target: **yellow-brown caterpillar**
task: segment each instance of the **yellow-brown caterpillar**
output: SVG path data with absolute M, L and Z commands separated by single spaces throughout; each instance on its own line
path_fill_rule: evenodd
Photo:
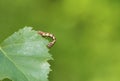
M 38 30 L 38 34 L 39 34 L 44 37 L 49 37 L 53 40 L 46 46 L 49 48 L 50 48 L 54 45 L 56 41 L 56 37 L 52 34 L 47 32 L 39 31 Z

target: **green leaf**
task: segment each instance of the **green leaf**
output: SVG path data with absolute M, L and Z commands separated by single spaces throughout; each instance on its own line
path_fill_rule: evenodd
M 48 81 L 48 74 L 50 70 L 49 66 L 50 66 L 48 62 L 47 61 L 53 58 L 51 56 L 48 52 L 49 50 L 46 45 L 48 44 L 48 40 L 39 35 L 38 35 L 37 31 L 32 30 L 32 28 L 30 27 L 26 27 L 22 29 L 21 29 L 17 32 L 16 32 L 11 36 L 9 37 L 0 44 L 0 80 L 7 78 L 13 81 Z

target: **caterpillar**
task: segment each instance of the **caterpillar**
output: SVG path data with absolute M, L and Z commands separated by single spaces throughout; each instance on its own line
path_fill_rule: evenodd
M 44 37 L 49 37 L 53 40 L 49 43 L 48 43 L 47 47 L 50 48 L 54 45 L 56 41 L 56 37 L 52 34 L 47 32 L 39 31 L 38 30 L 38 34 L 39 34 Z

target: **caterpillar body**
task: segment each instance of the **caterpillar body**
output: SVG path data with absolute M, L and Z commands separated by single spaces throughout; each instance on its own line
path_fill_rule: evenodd
M 39 31 L 38 30 L 38 34 L 39 34 L 44 37 L 49 37 L 53 40 L 46 46 L 49 48 L 50 48 L 54 45 L 56 41 L 56 37 L 52 34 L 47 32 Z

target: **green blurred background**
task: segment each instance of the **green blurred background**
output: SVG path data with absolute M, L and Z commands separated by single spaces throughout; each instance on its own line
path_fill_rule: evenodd
M 49 77 L 50 81 L 120 81 L 120 0 L 0 0 L 0 42 L 2 41 L 11 34 L 19 29 L 24 27 L 25 26 L 32 26 L 36 30 L 48 31 L 49 32 L 54 33 L 57 39 L 57 42 L 50 52 L 52 53 L 54 60 L 55 61 L 50 61 L 51 67 L 53 71 L 50 72 Z

